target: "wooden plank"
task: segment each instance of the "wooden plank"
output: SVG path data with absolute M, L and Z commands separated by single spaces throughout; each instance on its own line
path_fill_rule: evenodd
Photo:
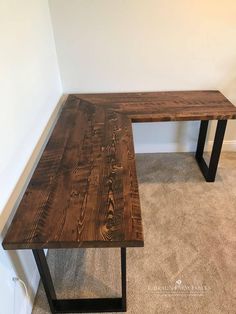
M 133 245 L 136 246 L 143 240 L 142 226 L 138 186 L 135 163 L 135 157 L 130 119 L 124 115 L 118 114 L 112 111 L 106 113 L 105 134 L 104 157 L 102 179 L 100 184 L 101 190 L 101 199 L 97 218 L 100 223 L 100 227 L 99 240 L 118 241 L 128 241 L 132 239 Z

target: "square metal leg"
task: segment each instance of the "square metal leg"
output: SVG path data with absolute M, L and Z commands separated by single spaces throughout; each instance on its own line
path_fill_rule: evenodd
M 34 255 L 35 259 L 41 278 L 43 284 L 50 308 L 52 313 L 80 313 L 103 312 L 126 312 L 126 248 L 121 248 L 121 278 L 122 298 L 104 298 L 82 299 L 57 299 L 51 276 L 44 252 L 42 249 L 36 249 L 32 250 Z
M 215 180 L 217 169 L 221 151 L 222 146 L 225 132 L 227 123 L 227 120 L 218 120 L 217 125 L 212 151 L 210 159 L 209 166 L 208 167 L 203 157 L 204 149 L 206 138 L 209 121 L 207 120 L 205 121 L 201 121 L 198 141 L 196 153 L 195 157 L 202 172 L 207 182 L 214 182 Z

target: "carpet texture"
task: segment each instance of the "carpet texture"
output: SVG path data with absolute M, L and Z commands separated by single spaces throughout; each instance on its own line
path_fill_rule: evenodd
M 192 314 L 196 313 L 205 314 L 236 314 L 236 153 L 223 153 L 221 158 L 215 183 L 206 183 L 191 153 L 179 153 L 177 154 L 138 154 L 136 158 L 144 232 L 144 248 L 127 248 L 127 293 L 128 313 Z M 71 250 L 49 250 L 48 261 L 56 289 L 58 298 L 99 297 L 115 297 L 120 295 L 120 249 L 73 249 Z M 32 314 L 50 313 L 45 294 L 41 284 L 40 284 Z

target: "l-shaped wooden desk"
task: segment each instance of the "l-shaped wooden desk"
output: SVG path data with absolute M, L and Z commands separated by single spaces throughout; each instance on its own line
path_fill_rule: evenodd
M 236 119 L 236 109 L 219 91 L 188 91 L 186 92 L 167 92 L 108 94 L 90 94 L 70 95 L 62 111 L 15 215 L 3 242 L 3 246 L 5 250 L 26 249 L 32 249 L 45 290 L 52 313 L 91 312 L 107 312 L 126 311 L 126 247 L 142 247 L 144 244 L 141 213 L 135 164 L 135 158 L 131 122 L 138 122 L 179 121 L 188 120 L 201 120 L 199 136 L 196 153 L 196 159 L 207 182 L 214 182 L 226 127 L 227 119 Z M 121 247 L 121 268 L 122 296 L 118 298 L 57 300 L 52 280 L 43 249 L 58 248 L 92 248 L 108 247 Z M 203 152 L 209 120 L 218 120 L 216 132 L 209 167 L 203 159 Z

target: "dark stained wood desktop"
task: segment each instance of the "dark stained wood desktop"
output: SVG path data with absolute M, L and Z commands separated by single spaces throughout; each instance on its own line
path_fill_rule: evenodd
M 176 92 L 156 92 L 122 93 L 100 94 L 89 94 L 71 95 L 71 97 L 81 98 L 84 100 L 97 105 L 102 105 L 105 109 L 112 110 L 119 113 L 128 115 L 132 122 L 157 122 L 162 121 L 207 120 L 236 119 L 236 107 L 223 95 L 218 91 L 190 91 Z
M 175 121 L 192 120 L 223 120 L 236 118 L 236 108 L 218 91 L 192 91 L 186 92 L 119 93 L 113 94 L 90 94 L 70 95 L 62 110 L 61 114 L 19 206 L 3 242 L 3 248 L 8 249 L 67 248 L 90 247 L 121 247 L 140 246 L 144 245 L 140 203 L 135 163 L 135 158 L 131 122 Z

